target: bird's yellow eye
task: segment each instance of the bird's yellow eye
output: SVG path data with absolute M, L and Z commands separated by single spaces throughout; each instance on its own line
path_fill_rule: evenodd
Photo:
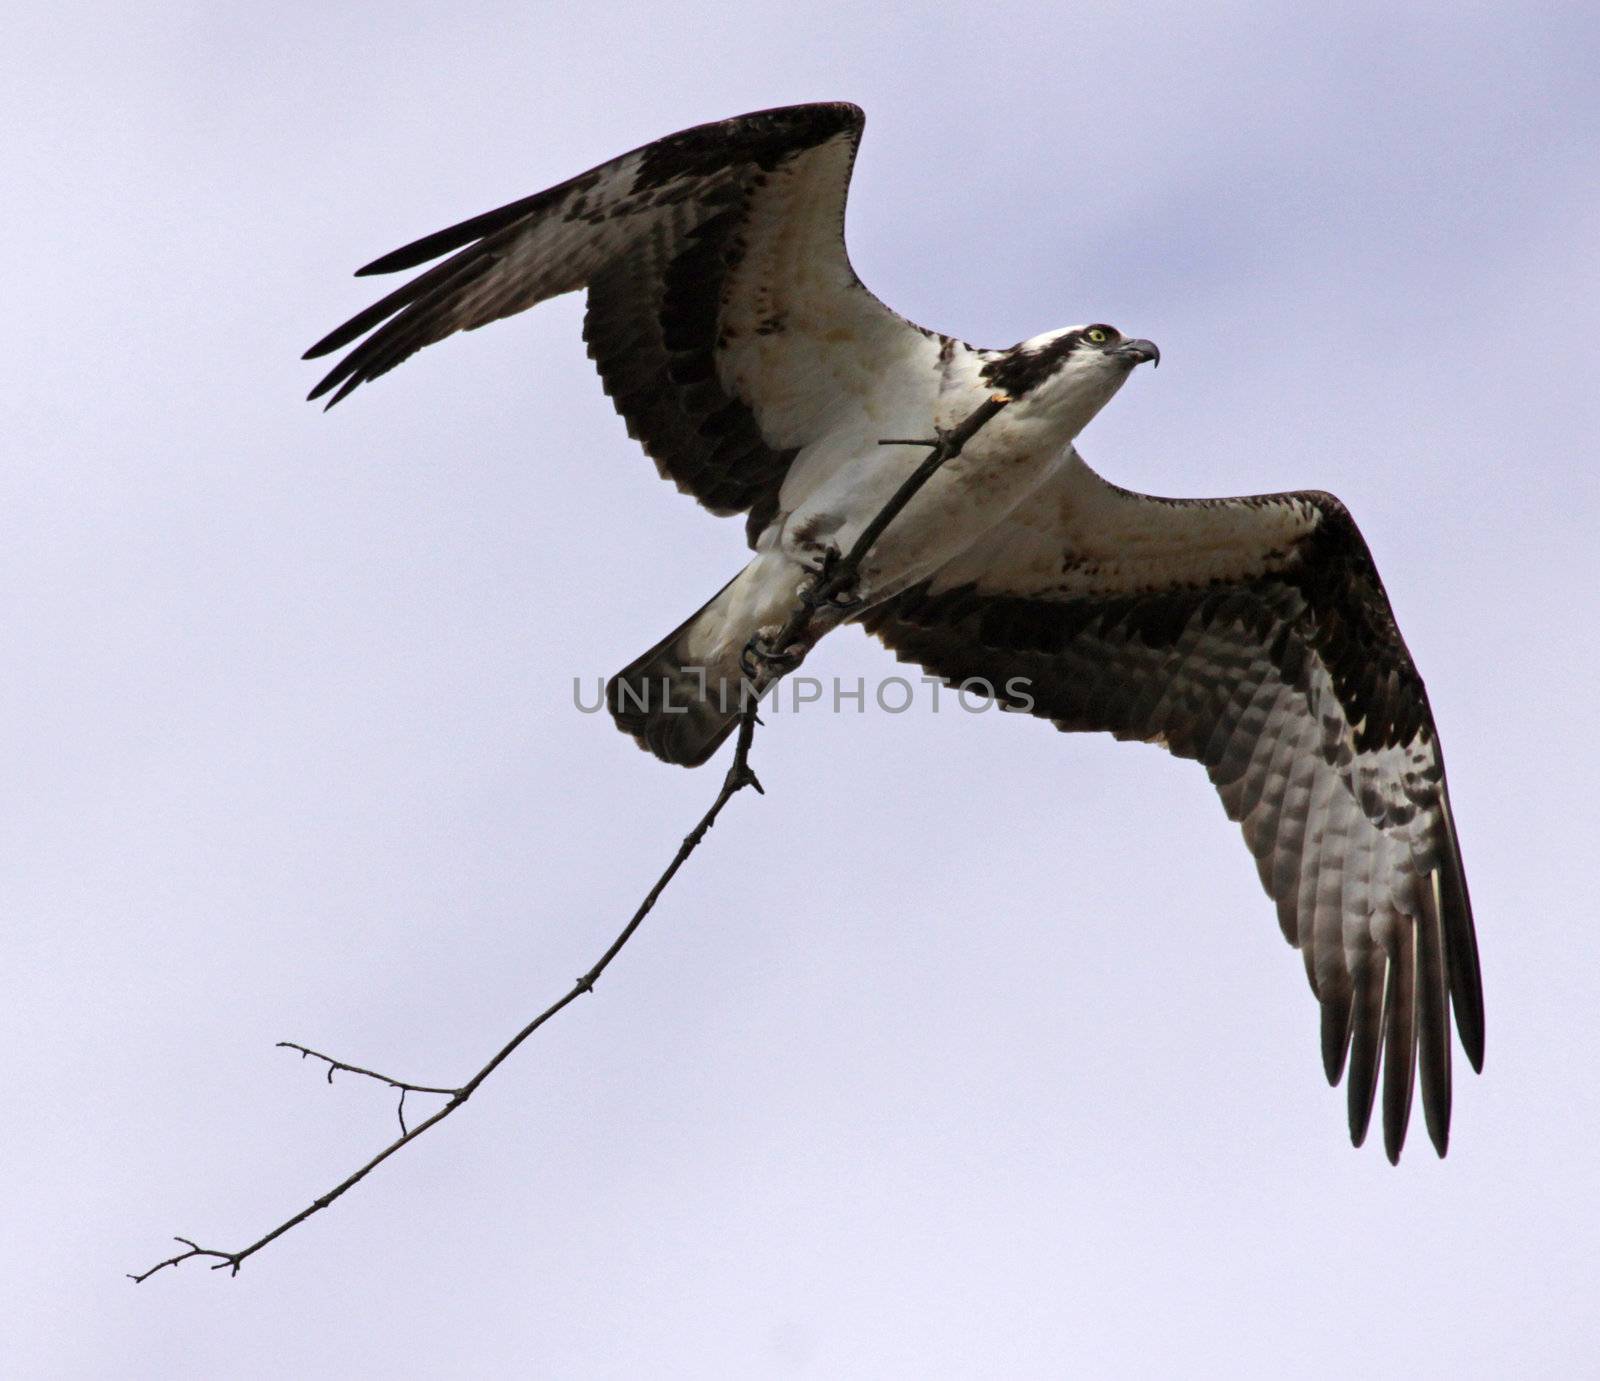
M 1104 344 L 1109 338 L 1109 332 L 1103 327 L 1089 327 L 1085 333 L 1085 339 L 1094 344 Z

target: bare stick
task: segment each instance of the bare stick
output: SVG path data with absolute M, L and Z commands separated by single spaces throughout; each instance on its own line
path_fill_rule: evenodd
M 327 1082 L 332 1085 L 334 1073 L 341 1070 L 369 1078 L 402 1091 L 429 1093 L 445 1095 L 453 1094 L 456 1089 L 421 1085 L 398 1080 L 374 1071 L 349 1064 L 294 1042 L 282 1041 L 277 1043 L 278 1048 L 288 1048 L 299 1052 L 303 1058 L 309 1057 L 326 1062 L 328 1067 L 326 1072 Z
M 332 1085 L 334 1073 L 341 1070 L 369 1078 L 398 1090 L 396 1113 L 402 1136 L 409 1132 L 405 1117 L 405 1102 L 408 1093 L 423 1093 L 449 1096 L 455 1094 L 456 1089 L 421 1085 L 395 1079 L 378 1072 L 349 1064 L 295 1042 L 283 1041 L 277 1043 L 278 1047 L 298 1051 L 303 1059 L 308 1057 L 327 1062 L 326 1076 L 328 1084 Z
M 387 1159 L 453 1113 L 472 1096 L 479 1086 L 539 1028 L 584 993 L 592 993 L 599 978 L 636 932 L 670 882 L 704 838 L 730 800 L 746 786 L 765 793 L 748 762 L 757 723 L 758 699 L 747 699 L 738 722 L 734 755 L 714 802 L 682 842 L 674 856 L 627 923 L 594 965 L 561 997 L 532 1019 L 462 1086 L 451 1088 L 411 1083 L 338 1060 L 292 1041 L 278 1044 L 326 1063 L 328 1082 L 340 1070 L 381 1082 L 398 1091 L 401 1135 L 338 1184 L 250 1245 L 234 1251 L 204 1248 L 187 1238 L 174 1238 L 188 1249 L 128 1278 L 140 1283 L 163 1269 L 196 1258 L 211 1259 L 213 1271 L 226 1268 L 235 1276 L 246 1259 L 341 1197 Z M 929 445 L 930 454 L 888 501 L 847 554 L 826 566 L 789 619 L 776 643 L 781 648 L 807 637 L 820 608 L 855 586 L 862 561 L 881 533 L 939 467 L 959 453 L 975 433 L 1011 400 L 1003 395 L 991 396 L 957 427 L 926 441 L 883 441 L 883 445 Z M 406 1128 L 403 1104 L 408 1093 L 444 1095 L 446 1104 L 414 1127 Z
M 448 1095 L 448 1101 L 437 1112 L 408 1130 L 403 1122 L 401 1135 L 325 1194 L 251 1244 L 235 1252 L 204 1248 L 185 1238 L 175 1238 L 190 1249 L 131 1277 L 137 1284 L 162 1269 L 195 1257 L 214 1258 L 213 1270 L 227 1268 L 236 1275 L 245 1259 L 345 1194 L 384 1161 L 447 1117 L 465 1102 L 484 1080 L 542 1025 L 584 993 L 592 992 L 597 980 L 642 923 L 669 882 L 703 838 L 729 800 L 746 786 L 764 790 L 747 763 L 756 723 L 756 702 L 752 699 L 740 721 L 734 759 L 713 804 L 681 844 L 675 856 L 613 943 L 589 971 L 577 979 L 571 989 L 517 1032 L 465 1085 L 452 1089 L 410 1084 L 341 1062 L 289 1041 L 278 1044 L 327 1061 L 329 1082 L 337 1069 L 364 1075 L 406 1092 L 428 1092 Z

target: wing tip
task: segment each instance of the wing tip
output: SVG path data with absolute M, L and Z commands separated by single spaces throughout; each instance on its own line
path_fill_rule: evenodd
M 1440 918 L 1443 926 L 1450 1005 L 1454 1013 L 1456 1030 L 1463 1049 L 1475 1073 L 1482 1073 L 1485 1043 L 1485 1017 L 1481 970 L 1472 907 L 1447 785 L 1442 782 L 1440 796 L 1443 855 L 1436 873 Z
M 1458 990 L 1456 984 L 1452 981 L 1449 994 L 1451 1008 L 1454 1014 L 1457 1034 L 1462 1048 L 1474 1072 L 1479 1074 L 1483 1071 L 1485 1055 L 1485 1023 L 1481 982 L 1467 984 L 1469 990 L 1464 994 Z
M 363 374 L 355 373 L 347 377 L 337 368 L 321 380 L 306 396 L 305 402 L 317 401 L 334 389 L 336 385 L 340 385 L 324 403 L 322 409 L 325 413 L 345 397 L 365 380 Z
M 340 345 L 339 334 L 345 328 L 341 326 L 334 331 L 328 333 L 304 351 L 300 358 L 304 361 L 308 361 L 321 358 L 333 352 Z
M 424 254 L 422 258 L 415 257 L 415 247 L 424 241 L 418 240 L 389 252 L 355 270 L 353 276 L 358 278 L 392 273 L 416 266 L 447 251 L 441 250 L 435 254 Z M 435 238 L 431 235 L 424 239 Z
M 1364 1145 L 1370 1125 L 1370 1105 L 1364 1109 L 1356 1105 L 1358 1100 L 1352 1100 L 1348 1113 L 1348 1131 L 1352 1148 L 1359 1149 Z
M 1321 1009 L 1321 1049 L 1324 1072 L 1330 1087 L 1336 1087 L 1343 1077 L 1351 1041 L 1354 996 L 1348 993 L 1343 1002 L 1325 1001 Z
M 1352 1146 L 1358 1149 L 1363 1146 L 1370 1128 L 1375 1102 L 1376 1089 L 1375 1070 L 1369 1073 L 1359 1065 L 1352 1071 L 1347 1087 L 1347 1117 L 1349 1134 Z

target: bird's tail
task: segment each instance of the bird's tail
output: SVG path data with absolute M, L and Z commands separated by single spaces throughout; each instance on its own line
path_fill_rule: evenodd
M 741 653 L 762 622 L 758 606 L 748 597 L 762 559 L 758 558 L 687 621 L 609 680 L 606 702 L 619 728 L 632 735 L 641 746 L 667 762 L 691 767 L 701 765 L 714 753 L 736 724 L 755 687 L 743 676 Z

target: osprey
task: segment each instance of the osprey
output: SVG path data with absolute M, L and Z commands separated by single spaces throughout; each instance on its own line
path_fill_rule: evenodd
M 1481 1070 L 1485 1027 L 1474 928 L 1433 716 L 1367 547 L 1345 506 L 1321 491 L 1188 501 L 1135 494 L 1103 480 L 1077 454 L 1075 437 L 1157 347 L 1102 323 L 1051 331 L 1004 350 L 980 349 L 905 321 L 855 278 L 843 243 L 843 211 L 864 115 L 842 102 L 770 110 L 693 128 L 646 145 L 559 185 L 410 243 L 358 271 L 387 274 L 448 256 L 317 342 L 308 358 L 352 347 L 310 394 L 336 402 L 427 345 L 577 289 L 588 290 L 584 336 L 607 393 L 660 472 L 716 514 L 744 514 L 753 559 L 697 613 L 612 679 L 609 702 L 618 724 L 663 760 L 694 766 L 706 760 L 738 720 L 741 659 L 782 623 L 807 581 L 869 523 L 925 452 L 881 439 L 933 437 L 997 393 L 1013 401 L 920 491 L 869 552 L 852 604 L 824 610 L 823 627 L 858 621 L 903 659 L 954 682 L 977 680 L 1062 730 L 1101 730 L 1201 761 L 1249 844 L 1287 940 L 1300 948 L 1321 1012 L 1321 1053 L 1330 1084 L 1347 1074 L 1351 1140 L 1364 1141 L 1381 1073 L 1384 1141 L 1391 1162 L 1402 1149 L 1419 1063 L 1426 1126 L 1439 1155 L 1446 1153 L 1451 1097 L 1451 1014 L 1470 1063 Z M 806 648 L 770 648 L 766 658 L 792 666 Z

